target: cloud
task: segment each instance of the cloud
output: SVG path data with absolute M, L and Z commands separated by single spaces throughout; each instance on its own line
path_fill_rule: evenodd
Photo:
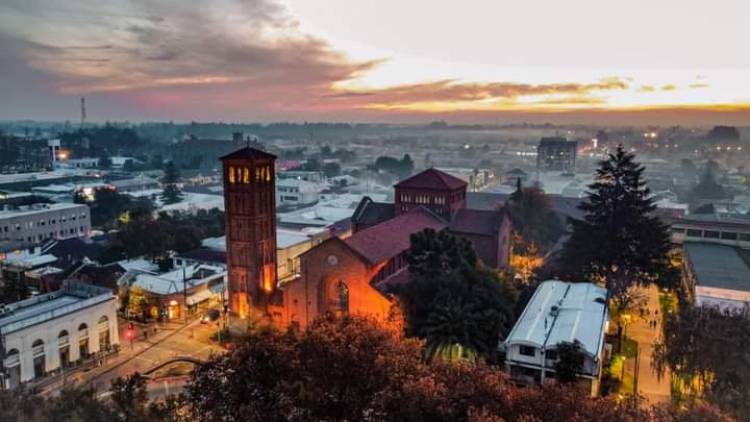
M 707 88 L 709 85 L 705 83 L 695 83 L 688 85 L 689 88 L 694 89 L 698 89 Z
M 639 92 L 649 93 L 655 91 L 655 87 L 650 85 L 642 85 L 636 90 Z
M 667 85 L 663 85 L 661 88 L 662 91 L 674 91 L 676 90 L 676 86 L 672 84 L 665 84 Z
M 402 85 L 373 90 L 352 90 L 340 92 L 330 97 L 353 106 L 361 105 L 366 107 L 387 108 L 407 107 L 427 103 L 480 103 L 499 102 L 514 103 L 519 99 L 526 97 L 545 96 L 554 96 L 551 98 L 538 100 L 537 104 L 592 103 L 599 103 L 599 100 L 589 95 L 594 93 L 627 89 L 628 85 L 622 78 L 607 78 L 598 82 L 586 84 L 574 83 L 530 84 L 510 82 L 493 82 L 481 83 L 444 80 L 425 83 Z M 565 95 L 562 99 L 555 97 Z

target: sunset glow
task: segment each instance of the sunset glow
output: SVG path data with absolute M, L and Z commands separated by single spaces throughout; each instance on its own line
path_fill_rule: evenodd
M 743 1 L 725 1 L 723 7 L 704 10 L 673 0 L 649 6 L 649 16 L 641 15 L 640 1 L 623 3 L 616 18 L 604 19 L 603 5 L 591 0 L 578 0 L 562 4 L 535 0 L 521 4 L 471 0 L 458 5 L 421 1 L 399 2 L 390 0 L 374 3 L 338 0 L 225 0 L 187 5 L 185 1 L 147 2 L 92 2 L 81 0 L 62 3 L 39 0 L 11 0 L 0 5 L 0 38 L 3 46 L 1 88 L 15 100 L 0 110 L 5 118 L 76 116 L 76 98 L 84 95 L 89 99 L 91 119 L 255 120 L 260 121 L 289 120 L 422 121 L 433 118 L 480 122 L 517 118 L 535 120 L 565 113 L 567 120 L 589 121 L 592 113 L 607 114 L 616 120 L 649 121 L 653 111 L 670 111 L 667 123 L 698 124 L 719 117 L 730 123 L 743 122 L 750 116 L 750 59 L 734 47 L 732 40 L 744 39 L 742 18 L 750 9 Z

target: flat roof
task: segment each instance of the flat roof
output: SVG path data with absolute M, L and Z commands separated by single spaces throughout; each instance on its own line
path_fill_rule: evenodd
M 538 347 L 553 348 L 561 342 L 579 341 L 583 350 L 591 356 L 598 356 L 603 343 L 605 323 L 608 318 L 606 303 L 607 290 L 592 283 L 572 283 L 555 280 L 549 280 L 540 284 L 504 343 L 509 344 L 526 344 Z
M 686 242 L 684 246 L 691 268 L 700 286 L 712 287 L 730 290 L 743 291 L 750 291 L 750 268 L 741 255 L 739 250 L 730 246 L 716 244 L 696 242 Z
M 21 301 L 5 305 L 0 316 L 0 334 L 4 335 L 13 332 L 63 316 L 82 309 L 91 306 L 114 299 L 114 295 L 110 290 L 95 286 L 79 283 L 68 282 L 61 289 L 55 292 L 40 295 Z
M 27 215 L 39 214 L 44 213 L 69 209 L 84 208 L 88 210 L 88 206 L 84 204 L 68 203 L 54 203 L 52 204 L 33 204 L 37 206 L 27 206 L 12 210 L 0 210 L 0 218 L 6 218 Z

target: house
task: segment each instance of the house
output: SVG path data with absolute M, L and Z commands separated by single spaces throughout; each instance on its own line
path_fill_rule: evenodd
M 115 296 L 111 290 L 74 282 L 68 282 L 56 292 L 41 295 L 0 307 L 0 389 L 13 389 L 23 383 L 58 373 L 66 368 L 82 362 L 91 356 L 105 355 L 119 343 Z
M 549 280 L 540 284 L 505 341 L 501 343 L 500 349 L 505 351 L 507 368 L 513 380 L 520 384 L 543 384 L 555 378 L 555 364 L 558 360 L 557 347 L 564 342 L 579 342 L 584 358 L 584 362 L 578 374 L 579 384 L 594 396 L 598 394 L 604 356 L 604 340 L 608 325 L 607 290 L 592 283 L 572 283 L 555 280 Z
M 276 202 L 277 206 L 292 206 L 307 205 L 316 203 L 319 198 L 319 194 L 322 190 L 322 186 L 318 184 L 298 179 L 289 178 L 287 179 L 276 179 Z

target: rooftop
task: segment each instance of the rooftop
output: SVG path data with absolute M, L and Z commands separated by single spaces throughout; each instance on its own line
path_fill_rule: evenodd
M 82 208 L 88 209 L 88 206 L 83 204 L 67 203 L 55 203 L 53 204 L 34 204 L 27 206 L 19 207 L 18 209 L 0 210 L 0 218 L 5 218 L 23 215 L 29 215 L 45 213 L 52 211 L 60 211 L 69 209 Z
M 423 207 L 418 207 L 387 221 L 358 232 L 343 241 L 370 262 L 374 264 L 397 255 L 410 247 L 410 238 L 411 234 L 430 228 L 438 231 L 447 227 L 444 221 Z
M 608 318 L 606 306 L 607 289 L 588 283 L 572 283 L 555 280 L 548 280 L 539 285 L 505 342 L 506 344 L 517 343 L 540 347 L 551 348 L 562 342 L 579 341 L 583 350 L 591 356 L 599 356 L 603 343 L 605 324 Z
M 220 267 L 201 264 L 199 265 L 189 265 L 184 267 L 180 267 L 168 272 L 159 274 L 147 273 L 137 274 L 132 284 L 134 286 L 138 286 L 150 292 L 161 295 L 166 295 L 176 293 L 183 292 L 184 288 L 188 289 L 199 285 L 207 283 L 219 277 L 223 277 L 225 270 Z
M 224 156 L 220 157 L 221 160 L 234 159 L 268 159 L 275 160 L 277 157 L 274 155 L 261 150 L 249 147 L 245 147 Z
M 697 279 L 697 283 L 701 286 L 740 291 L 750 292 L 750 269 L 747 262 L 743 258 L 738 249 L 728 246 L 718 244 L 686 242 L 684 246 L 691 267 Z
M 434 168 L 430 168 L 401 181 L 393 187 L 399 188 L 434 189 L 447 189 L 452 190 L 465 188 L 468 184 L 463 180 Z
M 4 335 L 16 331 L 66 315 L 87 307 L 114 299 L 114 295 L 110 290 L 81 283 L 67 282 L 61 289 L 52 293 L 44 294 L 4 306 L 0 312 L 0 334 Z
M 489 210 L 459 209 L 450 224 L 450 229 L 452 232 L 469 234 L 490 234 L 497 233 L 503 223 L 504 211 L 500 210 Z

